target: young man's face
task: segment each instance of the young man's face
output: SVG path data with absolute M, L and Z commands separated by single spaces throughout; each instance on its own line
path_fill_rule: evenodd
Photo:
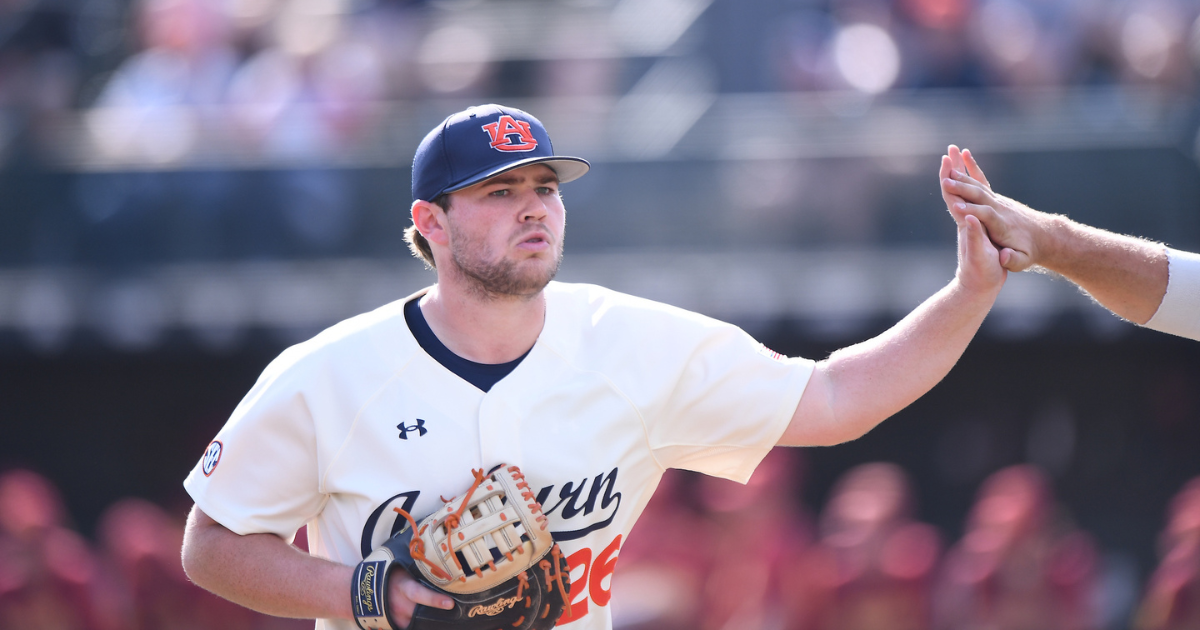
M 558 179 L 554 171 L 544 164 L 534 164 L 510 171 L 450 195 L 450 210 L 446 213 L 451 263 L 476 289 L 490 296 L 531 297 L 541 291 L 556 273 L 562 256 L 562 242 L 565 225 L 565 209 L 559 196 Z

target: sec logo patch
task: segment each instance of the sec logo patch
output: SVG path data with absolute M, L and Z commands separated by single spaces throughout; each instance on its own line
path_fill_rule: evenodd
M 219 462 L 222 452 L 223 446 L 221 442 L 214 440 L 207 448 L 202 458 L 202 471 L 206 477 L 211 475 Z

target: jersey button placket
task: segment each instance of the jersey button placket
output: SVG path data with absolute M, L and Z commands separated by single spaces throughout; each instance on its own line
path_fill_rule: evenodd
M 480 407 L 479 416 L 480 450 L 482 463 L 485 467 L 504 463 L 521 466 L 521 424 L 519 415 L 508 403 L 503 396 L 497 395 L 496 388 L 483 397 Z

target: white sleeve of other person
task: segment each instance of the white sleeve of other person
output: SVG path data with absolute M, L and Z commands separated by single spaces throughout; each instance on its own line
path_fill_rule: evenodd
M 1157 312 L 1144 326 L 1155 330 L 1200 341 L 1200 254 L 1191 253 L 1168 248 L 1169 272 L 1169 284 Z

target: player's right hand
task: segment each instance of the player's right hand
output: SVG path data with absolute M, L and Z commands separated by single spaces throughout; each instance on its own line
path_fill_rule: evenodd
M 455 606 L 450 596 L 435 592 L 423 586 L 403 570 L 403 568 L 395 571 L 389 579 L 388 608 L 394 621 L 402 627 L 407 627 L 412 618 L 416 605 L 421 604 L 431 607 L 450 610 Z

